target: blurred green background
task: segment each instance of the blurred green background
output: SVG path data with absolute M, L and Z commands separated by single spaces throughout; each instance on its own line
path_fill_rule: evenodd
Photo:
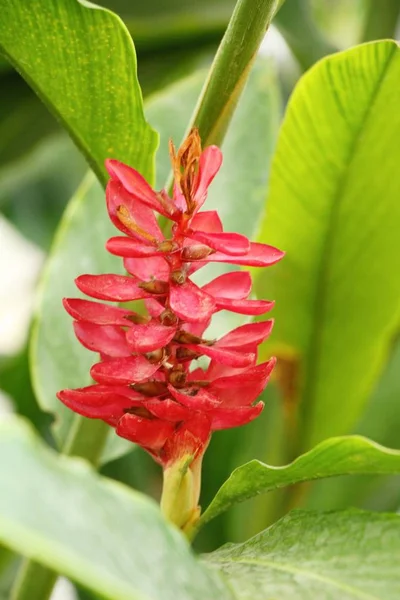
M 65 206 L 76 191 L 88 169 L 86 161 L 65 132 L 27 84 L 5 59 L 0 60 L 0 275 L 2 283 L 0 294 L 0 417 L 5 419 L 8 412 L 16 412 L 29 418 L 43 437 L 52 445 L 51 417 L 39 408 L 32 389 L 27 346 L 37 282 Z M 224 143 L 226 165 L 210 196 L 210 204 L 218 207 L 228 230 L 235 229 L 254 237 L 258 232 L 268 188 L 269 166 L 286 103 L 299 77 L 321 57 L 364 41 L 397 37 L 399 24 L 400 4 L 397 0 L 309 0 L 286 0 L 266 37 Z M 145 102 L 146 119 L 161 135 L 156 174 L 158 188 L 165 184 L 169 172 L 166 141 L 172 134 L 176 144 L 180 141 L 235 3 L 231 0 L 146 0 L 103 0 L 100 4 L 118 13 L 126 24 L 134 40 L 138 59 L 138 74 Z M 258 498 L 223 515 L 201 533 L 196 543 L 198 550 L 211 550 L 227 541 L 241 541 L 268 525 L 291 507 L 300 505 L 325 509 L 355 506 L 379 510 L 396 510 L 400 504 L 400 478 L 355 477 L 310 485 L 295 492 L 284 490 Z M 281 387 L 275 381 L 265 392 L 266 409 L 257 421 L 243 429 L 220 432 L 214 436 L 204 462 L 202 505 L 206 506 L 233 468 L 254 457 L 272 464 L 284 464 L 293 458 L 288 450 L 285 409 Z M 351 431 L 367 435 L 376 441 L 391 447 L 400 447 L 400 344 L 395 335 L 383 372 L 373 390 L 363 415 Z M 160 470 L 145 453 L 136 448 L 102 466 L 103 473 L 158 498 L 160 490 Z M 0 598 L 7 598 L 9 583 L 18 561 L 12 554 L 0 549 Z M 54 598 L 93 598 L 85 590 L 57 589 Z M 230 190 L 247 198 L 242 206 L 232 207 L 229 203 Z M 236 321 L 223 317 L 215 326 L 217 331 L 228 330 Z

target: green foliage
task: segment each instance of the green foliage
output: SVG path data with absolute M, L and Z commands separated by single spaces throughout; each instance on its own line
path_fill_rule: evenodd
M 273 467 L 254 460 L 236 469 L 223 485 L 201 518 L 200 525 L 206 523 L 228 508 L 233 504 L 245 500 L 261 493 L 265 493 L 274 489 L 311 480 L 347 474 L 385 474 L 400 473 L 400 452 L 384 448 L 364 438 L 357 436 L 349 436 L 341 438 L 332 438 L 321 443 L 312 450 L 299 457 L 292 463 L 286 466 L 278 467 Z
M 114 13 L 73 0 L 61 0 L 56 3 L 50 3 L 45 0 L 35 0 L 29 3 L 1 1 L 0 48 L 15 67 L 31 85 L 50 110 L 62 123 L 84 154 L 101 181 L 106 182 L 105 158 L 112 156 L 128 163 L 134 163 L 137 169 L 151 179 L 153 155 L 157 141 L 156 135 L 144 120 L 141 93 L 136 74 L 136 59 L 133 44 L 128 32 L 120 19 Z
M 86 464 L 79 460 L 59 456 L 44 446 L 25 423 L 16 419 L 0 425 L 0 471 L 2 475 L 2 493 L 0 497 L 0 541 L 16 551 L 26 554 L 45 565 L 73 579 L 110 600 L 194 600 L 213 597 L 225 600 L 231 597 L 220 581 L 194 558 L 181 534 L 165 522 L 154 502 L 116 483 L 100 477 Z M 35 590 L 31 589 L 31 597 L 35 597 Z
M 390 40 L 361 46 L 318 62 L 300 81 L 288 105 L 269 182 L 269 170 L 281 113 L 277 77 L 269 59 L 254 56 L 282 0 L 239 0 L 234 10 L 234 0 L 147 0 L 99 0 L 104 9 L 83 0 L 35 0 L 31 2 L 0 0 L 0 50 L 36 93 L 0 58 L 1 113 L 0 118 L 0 208 L 19 230 L 46 251 L 63 208 L 83 173 L 85 156 L 92 168 L 70 202 L 58 227 L 43 277 L 33 330 L 30 361 L 35 399 L 29 378 L 26 352 L 0 361 L 1 387 L 14 398 L 15 411 L 29 418 L 37 433 L 16 416 L 0 423 L 0 600 L 47 600 L 60 572 L 82 587 L 81 598 L 120 600 L 217 599 L 392 600 L 400 596 L 400 579 L 396 571 L 400 554 L 399 516 L 355 511 L 332 513 L 295 511 L 246 543 L 226 546 L 198 561 L 181 535 L 164 520 L 153 501 L 95 473 L 93 466 L 102 463 L 104 473 L 159 498 L 161 470 L 147 455 L 116 435 L 104 422 L 77 417 L 55 398 L 56 390 L 89 384 L 89 370 L 96 357 L 78 344 L 60 299 L 79 295 L 72 280 L 81 273 L 123 273 L 122 260 L 108 255 L 103 244 L 115 231 L 107 216 L 102 186 L 106 181 L 104 159 L 111 156 L 134 166 L 153 184 L 157 165 L 157 189 L 170 186 L 169 137 L 178 145 L 190 125 L 198 125 L 204 145 L 219 143 L 225 156 L 222 168 L 210 190 L 206 209 L 217 209 L 227 229 L 287 250 L 285 260 L 271 269 L 253 271 L 258 297 L 276 299 L 276 328 L 260 359 L 275 353 L 279 359 L 274 381 L 260 397 L 267 404 L 263 416 L 247 428 L 215 433 L 204 461 L 202 504 L 210 502 L 197 528 L 220 515 L 213 528 L 203 529 L 197 547 L 214 548 L 227 539 L 243 539 L 299 505 L 315 508 L 359 506 L 397 510 L 400 496 L 400 451 L 384 448 L 398 444 L 400 246 L 398 241 L 400 177 L 397 170 L 400 121 L 398 108 L 399 48 Z M 303 69 L 334 49 L 317 23 L 332 31 L 342 8 L 319 4 L 304 0 L 289 0 L 275 22 Z M 400 10 L 395 0 L 385 0 L 379 8 L 367 0 L 359 6 L 366 15 L 363 35 L 394 31 Z M 222 310 L 207 335 L 215 338 L 246 319 Z M 162 89 L 143 106 L 131 33 L 141 58 L 139 74 L 145 90 Z M 215 263 L 194 276 L 199 285 L 227 269 Z M 197 69 L 210 63 L 210 51 L 232 17 L 209 73 Z M 78 149 L 60 133 L 42 145 L 38 142 L 60 127 L 46 109 L 65 127 Z M 64 454 L 83 456 L 86 462 L 58 454 L 39 439 L 38 433 Z M 10 585 L 21 560 L 16 553 L 28 556 L 10 593 Z M 357 436 L 326 438 L 351 431 L 374 439 Z M 171 86 L 172 81 L 190 70 L 193 75 Z M 265 192 L 268 187 L 268 214 L 260 229 L 259 222 L 266 214 Z M 158 128 L 162 145 L 156 156 L 157 135 L 152 127 Z M 252 508 L 239 502 L 253 498 Z M 279 64 L 281 79 L 288 65 Z
M 400 579 L 398 571 L 398 562 L 400 554 L 400 517 L 396 515 L 371 513 L 352 510 L 349 511 L 326 513 L 295 511 L 268 529 L 243 544 L 229 544 L 206 557 L 206 561 L 220 571 L 234 590 L 236 600 L 264 600 L 268 599 L 291 600 L 350 600 L 356 598 L 363 600 L 397 600 L 400 594 Z
M 259 297 L 268 295 L 276 299 L 276 326 L 268 350 L 283 360 L 281 377 L 289 412 L 299 408 L 298 443 L 295 452 L 306 449 L 330 435 L 346 433 L 354 425 L 382 369 L 391 339 L 399 321 L 400 278 L 394 276 L 400 269 L 400 251 L 398 231 L 400 224 L 400 181 L 397 152 L 400 129 L 397 83 L 400 73 L 400 50 L 394 42 L 386 41 L 361 46 L 325 59 L 312 68 L 298 84 L 289 103 L 272 168 L 267 218 L 262 227 L 260 239 L 285 250 L 288 254 L 279 265 L 262 273 L 255 282 Z

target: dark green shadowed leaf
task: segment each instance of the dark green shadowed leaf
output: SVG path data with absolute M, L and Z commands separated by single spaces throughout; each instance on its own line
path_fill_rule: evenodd
M 262 493 L 301 482 L 341 475 L 360 474 L 387 474 L 400 473 L 400 451 L 390 450 L 360 436 L 350 436 L 341 438 L 332 438 L 321 443 L 312 450 L 296 459 L 293 463 L 280 467 L 274 467 L 254 460 L 236 469 L 219 490 L 209 506 L 203 514 L 200 521 L 200 526 L 205 524 L 232 505 Z
M 276 302 L 274 332 L 266 348 L 268 354 L 276 354 L 288 368 L 283 374 L 283 384 L 293 392 L 290 401 L 294 421 L 298 410 L 299 424 L 292 457 L 311 447 L 324 438 L 347 433 L 357 420 L 382 369 L 394 333 L 398 326 L 400 311 L 400 243 L 400 171 L 398 167 L 398 141 L 400 137 L 400 117 L 399 104 L 400 50 L 395 42 L 384 41 L 357 47 L 322 60 L 305 75 L 297 86 L 289 103 L 272 167 L 267 215 L 259 239 L 287 251 L 284 260 L 271 269 L 259 270 L 255 283 L 258 296 L 270 295 Z
M 24 553 L 44 565 L 78 582 L 109 600 L 201 600 L 215 598 L 227 600 L 231 597 L 218 575 L 210 572 L 195 559 L 182 535 L 164 521 L 156 504 L 144 496 L 110 480 L 100 477 L 84 461 L 59 456 L 45 446 L 21 420 L 11 420 L 0 424 L 0 470 L 2 482 L 2 492 L 0 496 L 0 542 L 18 552 Z
M 136 74 L 136 58 L 132 40 L 122 21 L 113 13 L 89 3 L 76 0 L 13 2 L 0 0 L 0 49 L 34 89 L 50 110 L 64 125 L 102 182 L 107 179 L 103 161 L 109 156 L 134 165 L 144 175 L 151 178 L 154 151 L 157 143 L 157 136 L 144 120 L 141 93 Z
M 351 510 L 334 513 L 294 511 L 271 527 L 243 544 L 230 544 L 205 557 L 207 563 L 221 573 L 234 590 L 236 600 L 397 600 L 400 596 L 400 517 L 393 514 L 380 514 Z

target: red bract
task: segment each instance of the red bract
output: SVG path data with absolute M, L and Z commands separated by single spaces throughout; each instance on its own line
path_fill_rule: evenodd
M 173 198 L 164 191 L 155 192 L 137 171 L 116 160 L 105 161 L 111 177 L 106 190 L 107 208 L 112 221 L 122 234 L 111 238 L 107 243 L 108 251 L 123 258 L 128 275 L 82 275 L 75 280 L 79 291 L 96 300 L 122 303 L 143 299 L 149 316 L 142 316 L 128 308 L 82 299 L 64 299 L 64 307 L 73 318 L 76 336 L 84 346 L 100 355 L 100 361 L 91 368 L 91 376 L 96 383 L 84 388 L 60 391 L 57 396 L 67 406 L 83 416 L 101 419 L 115 428 L 117 434 L 142 446 L 166 469 L 184 457 L 190 456 L 193 463 L 202 457 L 213 431 L 246 424 L 258 416 L 263 407 L 262 401 L 254 404 L 268 382 L 275 360 L 256 365 L 258 346 L 270 335 L 273 320 L 242 325 L 216 341 L 203 336 L 213 315 L 223 309 L 246 315 L 262 315 L 273 307 L 272 301 L 248 299 L 251 292 L 251 276 L 245 271 L 229 272 L 200 287 L 191 280 L 191 274 L 209 262 L 224 262 L 236 265 L 269 266 L 280 260 L 284 253 L 268 245 L 251 242 L 241 234 L 224 232 L 218 214 L 214 211 L 199 212 L 207 196 L 207 189 L 223 161 L 218 147 L 211 146 L 202 151 L 197 131 L 193 130 L 177 153 L 171 144 L 171 154 L 175 180 Z M 172 221 L 171 236 L 165 237 L 157 223 L 155 211 Z M 201 356 L 210 357 L 208 369 L 192 368 L 192 362 Z

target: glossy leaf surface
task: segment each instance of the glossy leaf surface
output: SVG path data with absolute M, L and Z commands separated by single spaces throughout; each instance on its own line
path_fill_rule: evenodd
M 213 597 L 225 600 L 232 597 L 218 577 L 197 562 L 181 534 L 165 522 L 153 501 L 119 484 L 98 476 L 89 466 L 80 460 L 58 456 L 41 442 L 24 422 L 15 419 L 0 424 L 0 471 L 3 485 L 0 500 L 0 541 L 7 546 L 76 581 L 110 600 L 194 600 Z
M 397 156 L 400 122 L 398 82 L 400 75 L 400 50 L 395 42 L 384 41 L 357 47 L 330 57 L 316 64 L 299 82 L 289 103 L 272 168 L 267 217 L 259 238 L 286 251 L 286 258 L 278 265 L 261 273 L 256 282 L 258 296 L 269 295 L 276 300 L 276 326 L 267 351 L 281 357 L 283 387 L 287 404 L 293 413 L 299 412 L 298 452 L 310 448 L 325 437 L 347 433 L 357 419 L 382 369 L 389 344 L 399 321 L 400 279 L 393 274 L 400 272 L 400 202 L 400 174 Z
M 301 482 L 341 475 L 360 474 L 387 474 L 400 473 L 400 451 L 390 450 L 360 436 L 349 436 L 341 438 L 333 438 L 326 440 L 288 465 L 279 467 L 270 466 L 255 460 L 249 462 L 235 470 L 227 481 L 221 487 L 201 518 L 200 525 L 206 523 L 228 508 L 233 504 L 272 490 Z
M 380 514 L 352 510 L 334 513 L 294 511 L 268 529 L 243 544 L 230 544 L 207 556 L 206 562 L 222 573 L 235 592 L 236 600 L 264 600 L 268 599 L 291 600 L 397 600 L 400 594 L 400 579 L 398 569 L 398 561 L 400 553 L 400 517 L 393 514 Z

